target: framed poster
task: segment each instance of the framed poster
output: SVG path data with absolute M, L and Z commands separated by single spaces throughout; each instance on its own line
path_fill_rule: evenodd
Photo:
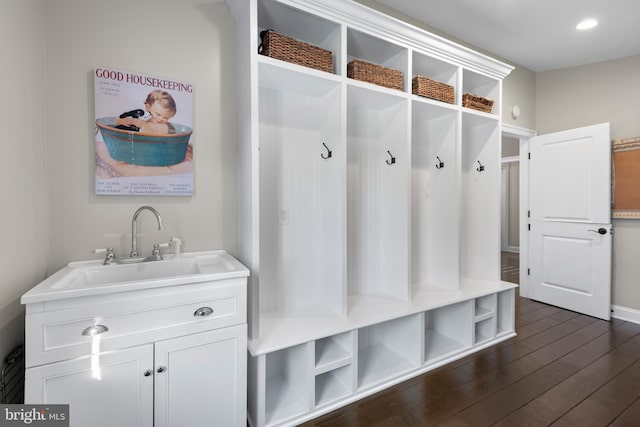
M 191 196 L 194 190 L 193 169 L 194 138 L 192 124 L 193 86 L 188 83 L 107 68 L 96 68 L 94 75 L 95 107 L 95 189 L 96 195 L 136 195 Z

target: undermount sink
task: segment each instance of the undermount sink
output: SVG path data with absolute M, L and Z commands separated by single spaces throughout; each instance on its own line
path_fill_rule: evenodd
M 225 251 L 209 251 L 203 252 L 185 253 L 178 257 L 169 256 L 160 261 L 120 264 L 102 265 L 102 260 L 72 262 L 24 294 L 21 300 L 23 304 L 68 298 L 134 290 L 194 283 L 233 277 L 245 277 L 249 275 L 248 269 Z

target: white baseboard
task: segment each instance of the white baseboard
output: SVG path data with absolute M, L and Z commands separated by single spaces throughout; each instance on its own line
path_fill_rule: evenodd
M 611 317 L 621 320 L 628 321 L 633 323 L 640 324 L 640 310 L 637 310 L 620 306 L 612 305 L 612 310 Z

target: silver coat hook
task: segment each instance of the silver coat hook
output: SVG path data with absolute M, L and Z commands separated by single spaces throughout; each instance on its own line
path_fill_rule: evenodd
M 327 155 L 321 154 L 321 156 L 323 159 L 328 159 L 332 157 L 332 152 L 323 141 L 323 145 L 327 151 Z
M 391 165 L 395 163 L 396 162 L 396 158 L 391 154 L 389 150 L 386 152 L 389 154 L 390 158 L 390 160 L 386 160 L 386 163 L 389 165 Z

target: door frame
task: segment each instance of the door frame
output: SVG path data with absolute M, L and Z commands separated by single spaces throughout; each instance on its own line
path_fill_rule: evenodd
M 520 229 L 519 235 L 520 241 L 520 246 L 519 265 L 520 269 L 519 286 L 519 295 L 523 297 L 528 297 L 529 285 L 528 267 L 529 247 L 528 229 L 529 193 L 529 139 L 534 136 L 537 136 L 537 131 L 508 124 L 502 124 L 502 136 L 519 139 L 519 158 L 520 162 L 519 185 L 520 194 L 519 205 Z
M 501 176 L 502 188 L 501 195 L 501 248 L 502 252 L 520 253 L 519 245 L 517 246 L 513 246 L 509 244 L 509 230 L 511 226 L 510 207 L 511 200 L 510 193 L 511 186 L 510 179 L 511 174 L 510 167 L 513 164 L 520 164 L 520 157 L 519 156 L 507 157 L 502 158 Z

